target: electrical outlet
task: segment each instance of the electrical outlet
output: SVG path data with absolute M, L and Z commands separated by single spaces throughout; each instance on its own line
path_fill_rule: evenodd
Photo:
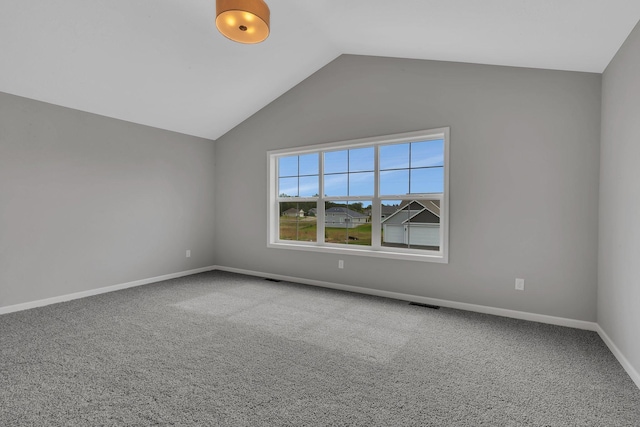
M 339 260 L 338 264 L 338 268 L 341 269 L 345 268 L 344 267 L 344 262 L 343 260 Z
M 518 290 L 524 291 L 524 279 L 518 278 L 516 278 L 515 281 L 515 289 Z
M 190 250 L 186 250 L 186 258 L 190 258 L 191 256 L 191 252 Z

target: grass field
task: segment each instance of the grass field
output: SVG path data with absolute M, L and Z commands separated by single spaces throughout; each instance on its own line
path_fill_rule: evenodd
M 284 240 L 307 241 L 317 242 L 317 223 L 315 217 L 294 218 L 286 217 L 280 217 L 280 239 Z M 330 243 L 338 243 L 356 245 L 362 245 L 371 246 L 371 241 L 372 227 L 370 223 L 350 229 L 342 228 L 325 228 L 325 242 Z
M 280 218 L 280 239 L 285 240 L 306 241 L 310 241 L 314 242 L 317 241 L 317 225 L 315 217 L 294 218 L 282 216 Z
M 280 217 L 280 239 L 285 240 L 317 242 L 317 223 L 315 217 L 294 218 L 286 217 Z M 330 243 L 371 246 L 372 237 L 372 223 L 367 223 L 351 229 L 339 228 L 325 228 L 325 242 Z M 429 246 L 411 245 L 411 249 L 435 250 L 439 250 L 439 246 Z M 402 248 L 407 248 L 407 244 L 382 243 L 382 246 Z

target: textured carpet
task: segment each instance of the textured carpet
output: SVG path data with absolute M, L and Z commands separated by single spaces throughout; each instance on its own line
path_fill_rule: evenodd
M 276 283 L 246 276 L 216 271 L 88 298 L 0 316 L 0 426 L 194 425 L 251 426 L 357 425 L 380 426 L 640 426 L 640 392 L 596 333 L 449 309 L 432 310 L 398 301 L 282 282 Z

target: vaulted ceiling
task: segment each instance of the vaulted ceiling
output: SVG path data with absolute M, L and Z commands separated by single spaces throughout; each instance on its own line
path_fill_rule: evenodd
M 271 36 L 259 45 L 241 45 L 224 38 L 215 28 L 215 0 L 0 0 L 0 91 L 115 118 L 215 140 L 342 53 L 452 61 L 602 73 L 640 18 L 640 0 L 266 0 L 271 10 Z

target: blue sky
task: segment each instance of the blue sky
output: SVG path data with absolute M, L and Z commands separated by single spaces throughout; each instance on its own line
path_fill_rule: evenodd
M 380 146 L 380 194 L 401 195 L 411 193 L 438 193 L 443 191 L 443 169 L 444 163 L 443 140 L 427 141 Z M 326 196 L 366 196 L 373 195 L 374 187 L 374 147 L 367 147 L 348 150 L 331 151 L 324 153 L 325 192 Z M 319 193 L 318 179 L 319 153 L 305 155 L 281 157 L 279 161 L 279 194 L 284 193 L 291 196 L 310 197 Z

